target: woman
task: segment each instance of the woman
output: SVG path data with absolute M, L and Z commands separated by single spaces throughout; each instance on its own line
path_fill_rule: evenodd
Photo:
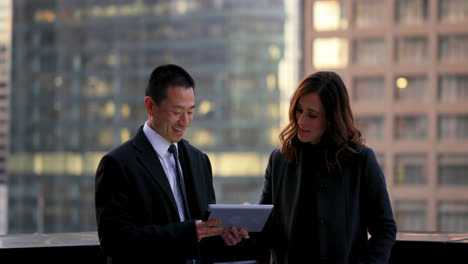
M 340 77 L 335 72 L 318 72 L 309 76 L 302 81 L 291 98 L 289 112 L 289 123 L 280 134 L 281 148 L 272 151 L 266 171 L 264 185 L 260 204 L 274 204 L 274 209 L 263 231 L 255 240 L 267 245 L 271 253 L 270 263 L 387 263 L 391 248 L 395 240 L 396 228 L 383 174 L 376 160 L 374 152 L 364 145 L 360 132 L 355 126 L 346 88 Z

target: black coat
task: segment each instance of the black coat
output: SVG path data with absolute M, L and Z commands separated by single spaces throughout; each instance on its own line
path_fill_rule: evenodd
M 305 261 L 312 263 L 387 263 L 396 234 L 396 225 L 393 217 L 392 210 L 386 187 L 384 176 L 376 160 L 374 152 L 369 148 L 363 147 L 360 152 L 342 164 L 343 176 L 331 175 L 323 173 L 317 177 L 315 187 L 310 191 L 315 203 L 311 208 L 315 208 L 314 217 L 307 226 L 295 226 L 296 223 L 304 223 L 308 221 L 298 221 L 294 218 L 298 215 L 297 209 L 299 193 L 302 182 L 301 164 L 308 161 L 301 154 L 297 165 L 288 162 L 283 154 L 277 149 L 272 152 L 266 171 L 264 186 L 260 203 L 274 205 L 274 209 L 270 218 L 259 241 L 263 241 L 271 250 L 271 263 L 292 263 L 291 242 L 297 231 L 313 227 L 318 238 L 310 238 L 317 241 L 318 249 L 310 249 L 312 258 L 317 251 L 317 259 L 310 259 Z M 372 238 L 368 240 L 368 231 Z
M 180 222 L 175 200 L 165 173 L 157 155 L 141 127 L 135 137 L 114 150 L 103 157 L 96 172 L 95 201 L 98 233 L 101 246 L 110 263 L 184 263 L 185 258 L 197 258 L 199 250 L 195 225 L 195 220 Z M 181 140 L 178 144 L 181 163 L 185 180 L 190 213 L 193 219 L 201 219 L 209 204 L 215 202 L 215 196 L 212 179 L 212 171 L 210 162 L 207 156 L 192 146 L 186 140 Z

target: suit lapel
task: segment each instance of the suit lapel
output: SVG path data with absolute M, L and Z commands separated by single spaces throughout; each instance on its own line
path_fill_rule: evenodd
M 171 202 L 174 213 L 178 216 L 178 212 L 177 207 L 174 196 L 166 175 L 158 157 L 157 154 L 144 134 L 142 127 L 140 127 L 133 141 L 135 147 L 141 151 L 137 157 L 142 165 L 161 188 L 163 192 Z

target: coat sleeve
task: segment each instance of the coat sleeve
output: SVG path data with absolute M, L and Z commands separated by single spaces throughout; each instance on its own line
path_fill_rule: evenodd
M 190 249 L 195 248 L 197 244 L 197 238 L 194 221 L 178 222 L 159 226 L 151 224 L 140 223 L 133 212 L 134 208 L 135 200 L 131 193 L 131 184 L 129 173 L 113 156 L 107 155 L 102 158 L 97 170 L 95 182 L 95 203 L 98 234 L 101 246 L 105 254 L 111 257 L 143 256 L 147 254 L 154 254 L 156 249 L 159 255 L 171 254 L 176 248 L 179 255 L 184 255 L 189 254 Z
M 260 200 L 260 204 L 273 204 L 273 193 L 272 186 L 273 188 L 272 180 L 272 176 L 274 164 L 274 158 L 277 153 L 275 153 L 279 150 L 274 150 L 271 154 L 269 158 L 269 159 L 265 173 L 264 180 L 264 184 Z
M 250 238 L 245 241 L 243 246 L 244 254 L 248 255 L 262 263 L 268 262 L 270 250 L 273 246 L 275 223 L 275 215 L 278 209 L 279 208 L 274 208 L 269 218 L 266 223 L 262 232 L 254 233 L 250 233 L 251 240 Z M 274 199 L 276 183 L 273 175 L 277 164 L 280 153 L 279 149 L 275 149 L 270 155 L 264 178 L 264 184 L 259 203 L 262 204 L 274 204 Z
M 396 224 L 393 216 L 392 209 L 386 186 L 384 175 L 377 161 L 374 152 L 367 147 L 364 151 L 364 159 L 362 165 L 363 174 L 361 196 L 364 213 L 364 220 L 366 224 L 368 232 L 371 236 L 367 245 L 367 253 L 361 263 L 388 263 L 390 252 L 396 238 Z

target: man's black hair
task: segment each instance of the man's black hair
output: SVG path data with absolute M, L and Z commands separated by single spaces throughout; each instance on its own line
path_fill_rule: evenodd
M 145 95 L 150 97 L 159 105 L 161 101 L 167 98 L 168 87 L 173 86 L 180 86 L 195 89 L 195 84 L 193 79 L 188 72 L 181 67 L 173 64 L 167 64 L 165 65 L 161 65 L 154 69 L 150 76 L 146 90 Z

